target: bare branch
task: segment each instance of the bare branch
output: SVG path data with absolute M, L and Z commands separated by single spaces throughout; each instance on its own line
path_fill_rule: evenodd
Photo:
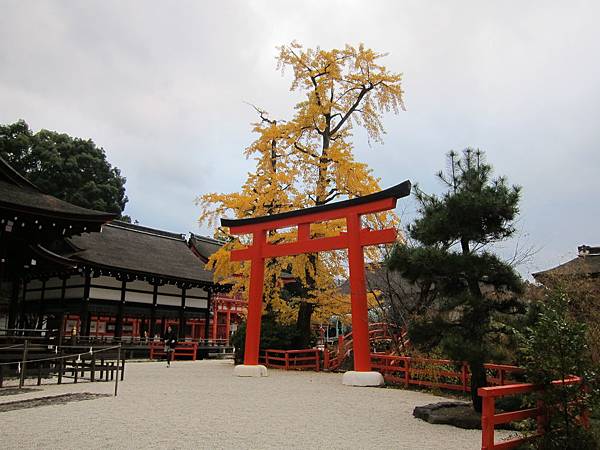
M 346 122 L 353 112 L 357 109 L 365 95 L 373 89 L 373 84 L 368 87 L 364 87 L 359 94 L 357 98 L 353 104 L 346 113 L 337 125 L 332 129 L 331 134 L 335 134 L 342 126 Z

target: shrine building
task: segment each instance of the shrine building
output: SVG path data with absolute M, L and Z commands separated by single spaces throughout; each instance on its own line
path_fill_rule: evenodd
M 176 329 L 181 339 L 217 342 L 229 346 L 229 337 L 240 321 L 246 302 L 240 298 L 228 298 L 225 287 L 213 283 L 213 274 L 203 268 L 207 260 L 224 243 L 192 234 L 189 240 L 183 235 L 114 220 L 115 215 L 82 208 L 43 193 L 0 159 L 0 237 L 2 294 L 0 298 L 0 327 L 5 332 L 31 330 L 56 330 L 61 335 L 70 334 L 75 327 L 78 335 L 95 339 L 119 338 L 125 342 L 162 336 L 169 324 Z

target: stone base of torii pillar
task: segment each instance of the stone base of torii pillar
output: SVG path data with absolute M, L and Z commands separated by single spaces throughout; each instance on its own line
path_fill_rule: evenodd
M 343 374 L 342 383 L 343 385 L 364 387 L 371 386 L 380 386 L 384 385 L 384 379 L 381 373 L 373 371 L 368 372 L 348 371 Z
M 234 367 L 234 375 L 240 377 L 264 377 L 268 376 L 267 368 L 263 365 L 238 365 Z

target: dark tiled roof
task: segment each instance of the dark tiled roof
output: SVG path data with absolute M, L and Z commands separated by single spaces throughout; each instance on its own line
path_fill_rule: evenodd
M 100 224 L 115 218 L 115 214 L 97 211 L 77 206 L 42 192 L 34 185 L 15 171 L 6 161 L 0 158 L 0 209 L 9 210 L 17 214 L 27 214 L 60 219 L 70 219 L 75 221 L 94 222 Z
M 116 221 L 103 226 L 103 232 L 69 238 L 72 244 L 81 250 L 69 255 L 73 259 L 89 263 L 97 266 L 122 270 L 179 280 L 186 280 L 212 284 L 213 278 L 212 273 L 203 269 L 204 263 L 194 255 L 181 235 Z
M 221 248 L 225 243 L 222 241 L 203 236 L 196 235 L 190 232 L 189 246 L 190 245 L 204 261 L 207 261 L 209 257 Z
M 586 256 L 579 256 L 567 262 L 553 268 L 532 274 L 535 279 L 542 278 L 546 276 L 577 275 L 596 275 L 600 274 L 600 255 L 590 255 Z

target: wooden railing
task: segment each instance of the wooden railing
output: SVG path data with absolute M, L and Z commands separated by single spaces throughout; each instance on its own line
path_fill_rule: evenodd
M 545 411 L 544 405 L 540 402 L 533 408 L 501 413 L 496 413 L 495 406 L 496 398 L 507 396 L 520 395 L 530 393 L 542 388 L 529 383 L 522 383 L 500 386 L 479 388 L 478 393 L 483 399 L 483 405 L 481 418 L 482 430 L 482 450 L 506 450 L 515 448 L 529 440 L 541 435 L 544 429 Z M 537 423 L 537 431 L 529 436 L 519 436 L 503 441 L 496 443 L 494 435 L 496 425 L 525 420 L 529 418 L 535 418 Z M 581 378 L 577 377 L 573 377 L 564 380 L 564 384 L 572 385 L 581 383 Z M 581 418 L 583 426 L 589 427 L 589 420 L 585 412 Z M 552 385 L 563 385 L 562 380 L 552 381 Z
M 262 363 L 267 367 L 278 368 L 286 370 L 295 370 L 306 369 L 318 371 L 320 370 L 320 351 L 316 349 L 290 350 L 283 350 L 269 349 L 264 351 L 260 358 Z
M 191 358 L 192 361 L 196 361 L 197 356 L 198 344 L 197 342 L 189 342 L 185 341 L 183 342 L 178 342 L 174 349 L 173 356 L 173 360 L 175 360 L 179 357 L 186 357 Z M 164 343 L 158 342 L 153 342 L 149 344 L 150 353 L 149 357 L 152 361 L 152 359 L 160 359 L 165 358 L 166 354 L 164 348 Z
M 440 359 L 416 358 L 411 357 L 381 354 L 371 354 L 372 369 L 381 372 L 386 381 L 395 384 L 403 384 L 407 387 L 413 385 L 432 387 L 466 392 L 470 392 L 470 375 L 467 363 Z M 488 374 L 487 382 L 491 385 L 502 385 L 516 382 L 510 375 L 524 373 L 523 369 L 515 366 L 495 364 L 484 364 Z
M 21 344 L 26 340 L 32 344 L 37 343 L 40 345 L 79 345 L 79 346 L 123 344 L 123 347 L 143 347 L 163 341 L 158 337 L 152 337 L 124 336 L 120 337 L 108 336 L 72 336 L 68 334 L 61 337 L 54 334 L 44 336 L 26 336 L 0 335 L 0 348 L 5 346 Z M 199 347 L 228 347 L 228 339 L 212 339 L 194 338 L 187 337 L 180 342 L 197 342 Z
M 382 322 L 380 323 L 373 323 L 369 324 L 369 340 L 371 344 L 383 341 L 396 341 L 401 349 L 406 349 L 410 344 L 406 331 L 394 325 Z M 340 368 L 353 349 L 353 336 L 351 331 L 345 335 L 339 336 L 337 345 L 331 350 L 325 349 L 324 359 L 327 363 L 324 363 L 324 369 L 329 370 L 336 370 Z
M 42 385 L 42 379 L 46 379 L 61 385 L 65 379 L 70 378 L 76 383 L 83 380 L 92 382 L 103 381 L 115 380 L 115 396 L 119 378 L 123 382 L 125 367 L 125 354 L 121 350 L 121 345 L 109 347 L 87 347 L 84 352 L 79 352 L 80 348 L 69 346 L 56 347 L 52 349 L 44 348 L 38 344 L 27 341 L 23 343 L 0 348 L 0 350 L 10 350 L 10 353 L 0 352 L 0 388 L 7 387 L 14 387 L 13 384 L 18 380 L 18 389 L 22 388 L 28 380 L 37 378 L 37 386 Z M 21 356 L 13 351 L 21 351 Z M 12 382 L 5 386 L 7 380 Z

